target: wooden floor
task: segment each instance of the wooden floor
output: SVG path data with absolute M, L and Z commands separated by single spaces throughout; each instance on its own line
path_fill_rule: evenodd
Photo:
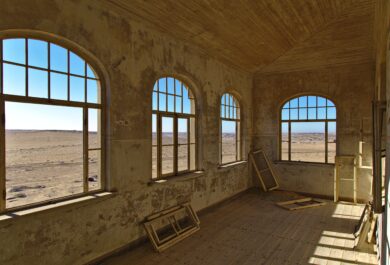
M 363 209 L 361 205 L 357 206 L 346 203 L 338 203 L 328 202 L 326 206 L 295 211 L 290 211 L 277 207 L 274 202 L 293 199 L 293 194 L 282 192 L 262 193 L 252 190 L 200 216 L 201 222 L 201 230 L 192 236 L 160 254 L 154 252 L 149 242 L 137 248 L 110 258 L 99 264 L 108 265 L 171 265 L 175 264 L 186 265 L 199 265 L 216 264 L 221 265 L 236 264 L 243 265 L 262 264 L 266 265 L 305 264 L 357 264 L 362 265 L 377 264 L 376 255 L 353 250 L 353 238 L 352 231 Z

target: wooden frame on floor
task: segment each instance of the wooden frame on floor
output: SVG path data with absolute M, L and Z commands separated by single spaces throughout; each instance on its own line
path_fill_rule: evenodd
M 293 210 L 297 210 L 315 207 L 322 206 L 326 204 L 325 202 L 317 199 L 309 198 L 302 198 L 304 199 L 299 199 L 288 201 L 276 203 L 279 206 L 283 208 L 291 211 Z
M 157 252 L 161 252 L 172 246 L 193 234 L 200 229 L 200 221 L 196 213 L 189 203 L 172 207 L 155 214 L 149 215 L 144 223 L 144 227 L 151 242 L 154 248 Z M 183 222 L 187 219 L 187 223 Z
M 249 158 L 256 172 L 257 177 L 258 177 L 262 187 L 265 192 L 270 191 L 279 188 L 279 184 L 277 179 L 277 175 L 276 175 L 268 158 L 265 153 L 261 150 L 257 150 L 249 153 Z M 271 183 L 266 183 L 267 178 L 265 174 L 269 173 L 272 178 L 267 180 L 271 180 Z M 264 163 L 260 163 L 260 161 L 258 160 L 257 161 L 255 156 L 259 156 L 258 155 L 262 156 L 258 159 L 263 159 Z

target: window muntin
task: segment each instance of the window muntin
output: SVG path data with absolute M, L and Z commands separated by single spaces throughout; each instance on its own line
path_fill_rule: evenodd
M 152 107 L 153 111 L 152 118 L 152 178 L 155 179 L 163 177 L 172 176 L 196 170 L 196 128 L 195 99 L 190 89 L 184 83 L 177 79 L 172 77 L 163 77 L 156 81 L 154 86 L 152 98 Z
M 70 50 L 48 41 L 29 38 L 0 39 L 0 113 L 4 115 L 5 119 L 0 125 L 0 150 L 6 154 L 0 160 L 0 195 L 4 190 L 5 198 L 0 198 L 0 211 L 17 207 L 21 207 L 69 197 L 79 196 L 85 193 L 100 190 L 104 187 L 104 180 L 101 175 L 102 169 L 102 101 L 102 90 L 99 79 L 90 65 L 83 59 Z
M 228 93 L 226 93 L 221 97 L 220 120 L 220 163 L 225 164 L 232 163 L 241 160 L 241 130 L 240 111 L 240 107 L 238 102 L 235 97 Z
M 281 110 L 280 141 L 280 159 L 286 161 L 295 161 L 325 163 L 334 163 L 334 157 L 336 154 L 336 106 L 332 101 L 323 97 L 308 95 L 294 98 L 284 104 Z

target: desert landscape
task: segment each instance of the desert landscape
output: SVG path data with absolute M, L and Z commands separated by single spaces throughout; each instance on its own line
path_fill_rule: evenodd
M 6 130 L 6 207 L 9 208 L 76 194 L 83 192 L 83 168 L 82 131 L 50 131 Z M 100 150 L 96 151 L 90 151 L 89 158 L 89 189 L 92 190 L 100 188 L 99 169 Z M 98 138 L 96 133 L 90 133 L 89 138 L 90 146 L 96 147 Z
M 321 133 L 291 133 L 291 160 L 294 161 L 314 162 L 318 162 L 325 163 L 325 134 Z M 328 153 L 329 151 L 328 162 L 330 163 L 334 163 L 334 158 L 336 154 L 336 135 L 333 133 L 328 133 Z M 288 160 L 288 134 L 282 134 L 282 160 Z
M 81 193 L 83 192 L 83 168 L 82 131 L 60 131 L 6 130 L 6 207 L 10 208 Z M 292 135 L 292 161 L 324 162 L 324 135 L 313 133 L 309 134 L 299 133 Z M 89 151 L 89 190 L 100 189 L 99 166 L 100 151 Z M 163 139 L 163 156 L 162 160 L 163 174 L 171 173 L 173 169 L 173 154 L 172 135 L 164 132 Z M 236 146 L 234 134 L 224 133 L 222 149 L 223 155 L 223 163 L 235 161 L 235 152 Z M 178 167 L 180 171 L 188 170 L 188 152 L 187 137 L 185 133 L 179 133 Z M 97 141 L 98 137 L 96 133 L 89 133 L 90 146 L 94 148 L 98 146 Z M 153 147 L 152 171 L 155 178 L 157 165 L 156 166 L 157 148 Z M 329 162 L 333 162 L 335 153 L 335 143 L 330 143 L 329 148 L 330 153 Z M 287 159 L 287 142 L 283 142 L 283 159 Z M 329 135 L 329 142 L 335 141 L 335 135 Z M 189 146 L 194 153 L 195 144 Z M 194 168 L 194 160 L 192 160 L 190 168 Z M 157 143 L 154 135 L 153 143 Z M 285 134 L 283 140 L 287 139 Z

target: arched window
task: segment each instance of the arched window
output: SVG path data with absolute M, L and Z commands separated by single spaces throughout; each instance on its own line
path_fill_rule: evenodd
M 104 93 L 98 76 L 90 64 L 71 50 L 49 41 L 31 38 L 0 38 L 0 113 L 3 118 L 0 127 L 0 194 L 6 194 L 5 198 L 0 199 L 0 210 L 67 198 L 98 191 L 104 188 L 104 179 L 102 175 L 103 158 L 102 120 L 104 108 L 102 102 Z
M 195 99 L 189 87 L 178 79 L 171 77 L 163 77 L 156 81 L 153 90 L 152 136 L 152 179 L 172 176 L 196 170 L 196 130 Z
M 220 164 L 226 164 L 234 162 L 241 160 L 241 134 L 240 111 L 240 107 L 238 102 L 234 96 L 226 92 L 221 99 L 220 127 Z
M 332 101 L 323 97 L 310 95 L 308 96 L 301 96 L 290 100 L 284 104 L 281 110 L 281 119 L 280 156 L 281 160 L 290 161 L 315 162 L 324 163 L 334 163 L 334 158 L 336 154 L 336 106 Z

